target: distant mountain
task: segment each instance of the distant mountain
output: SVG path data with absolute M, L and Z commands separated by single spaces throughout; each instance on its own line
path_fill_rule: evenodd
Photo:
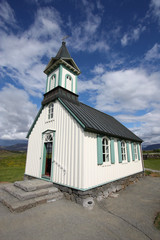
M 19 144 L 27 144 L 28 140 L 8 140 L 0 139 L 0 146 L 3 146 L 1 147 L 5 146 L 9 146 Z
M 151 145 L 150 145 L 143 147 L 143 150 L 155 150 L 160 149 L 160 144 L 153 144 Z
M 15 151 L 27 151 L 27 142 L 25 143 L 19 143 L 9 146 L 0 146 L 0 150 Z

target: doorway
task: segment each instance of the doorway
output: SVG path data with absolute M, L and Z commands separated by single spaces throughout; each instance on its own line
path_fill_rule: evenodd
M 50 177 L 51 173 L 51 169 L 52 157 L 52 142 L 49 142 L 45 143 L 46 152 L 45 163 L 46 161 L 45 166 L 45 176 Z
M 43 156 L 42 173 L 42 178 L 45 178 L 50 180 L 52 177 L 52 169 L 54 150 L 53 152 L 54 143 L 53 138 L 54 140 L 54 132 L 52 132 L 48 131 L 44 133 L 43 138 L 44 139 L 43 144 Z

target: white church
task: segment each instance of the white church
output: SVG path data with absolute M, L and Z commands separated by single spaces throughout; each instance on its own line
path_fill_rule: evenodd
M 58 185 L 78 190 L 84 191 L 134 175 L 143 172 L 143 164 L 141 146 L 142 140 L 119 122 L 113 117 L 84 104 L 78 100 L 77 89 L 77 78 L 80 73 L 79 69 L 67 50 L 66 43 L 63 42 L 56 56 L 51 59 L 43 73 L 47 74 L 46 87 L 46 92 L 43 99 L 41 107 L 27 135 L 28 141 L 28 147 L 25 174 L 26 176 L 41 179 L 52 182 Z

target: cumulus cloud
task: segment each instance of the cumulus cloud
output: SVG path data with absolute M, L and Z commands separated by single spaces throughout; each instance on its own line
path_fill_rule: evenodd
M 24 139 L 26 136 L 27 132 L 31 125 L 37 112 L 37 106 L 34 104 L 30 102 L 28 94 L 23 90 L 17 88 L 10 84 L 9 84 L 2 88 L 0 92 L 1 97 L 0 114 L 0 133 L 1 139 Z
M 56 54 L 59 44 L 58 40 L 61 38 L 62 34 L 60 25 L 61 21 L 60 17 L 58 13 L 55 9 L 51 8 L 44 8 L 38 10 L 36 15 L 34 23 L 24 32 L 16 34 L 4 32 L 2 28 L 0 31 L 1 38 L 0 49 L 0 56 L 1 74 L 6 73 L 13 80 L 18 81 L 29 93 L 34 95 L 41 96 L 41 94 L 44 90 L 45 85 L 44 83 L 46 78 L 43 72 L 45 65 L 43 62 L 43 57 L 48 57 L 48 59 Z M 54 38 L 56 32 L 56 40 Z
M 160 108 L 159 104 L 160 100 L 159 90 L 160 86 L 160 72 L 150 73 L 152 74 L 147 73 L 144 69 L 134 68 L 120 71 L 116 71 L 108 72 L 106 71 L 102 74 L 96 74 L 94 78 L 90 80 L 86 81 L 80 81 L 80 91 L 83 92 L 87 91 L 91 95 L 90 102 L 93 103 L 93 101 L 96 108 L 102 111 L 116 115 L 118 119 L 124 123 L 130 123 L 134 126 L 134 122 L 138 124 L 131 129 L 139 136 L 146 140 L 153 138 L 152 132 L 153 134 L 159 136 L 159 123 L 158 119 L 160 119 Z M 93 92 L 97 92 L 94 95 L 94 102 L 93 100 Z

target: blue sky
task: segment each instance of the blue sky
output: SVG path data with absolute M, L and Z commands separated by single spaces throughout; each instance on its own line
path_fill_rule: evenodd
M 43 72 L 51 57 L 55 56 L 61 45 L 61 41 L 64 36 L 68 34 L 67 47 L 72 57 L 82 72 L 78 79 L 78 86 L 79 100 L 89 105 L 107 113 L 113 116 L 144 140 L 145 144 L 160 143 L 160 70 L 159 66 L 160 60 L 160 0 L 143 0 L 139 1 L 131 0 L 53 0 L 10 0 L 6 1 L 0 0 L 0 94 L 1 98 L 0 111 L 0 139 L 24 139 L 30 126 L 34 119 L 37 112 L 40 107 L 45 88 L 46 76 Z

